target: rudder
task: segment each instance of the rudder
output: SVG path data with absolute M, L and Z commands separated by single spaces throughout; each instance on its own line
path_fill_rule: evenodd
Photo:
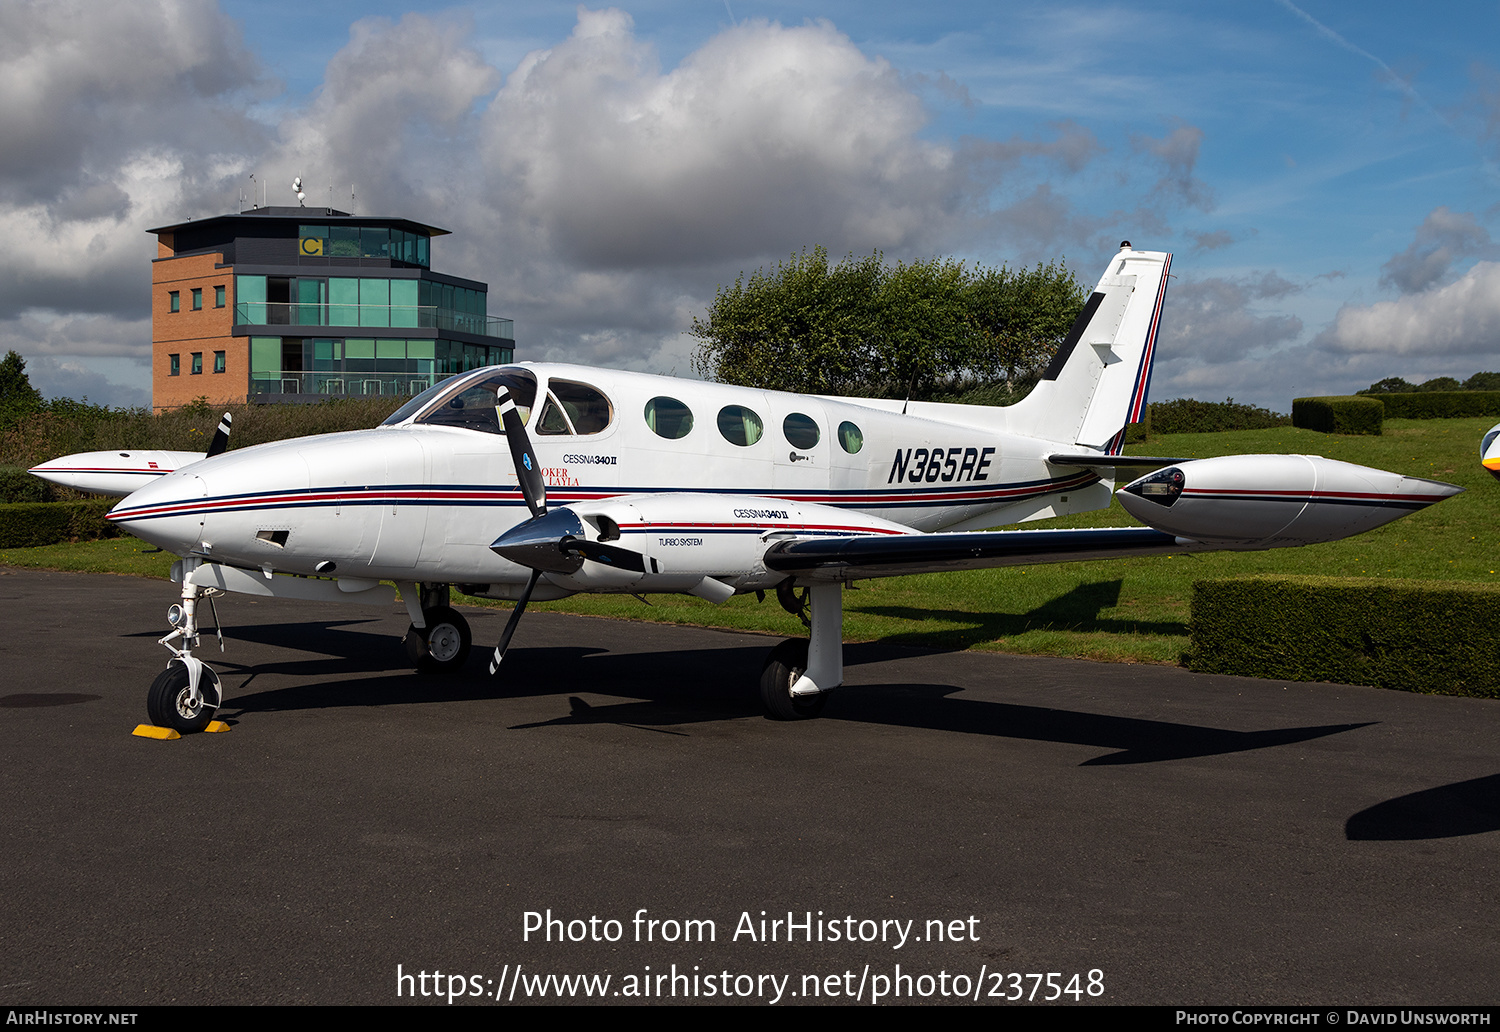
M 1011 408 L 1011 427 L 1041 438 L 1119 455 L 1126 425 L 1142 419 L 1149 389 L 1157 331 L 1171 260 L 1170 253 L 1131 250 L 1126 243 L 1112 261 L 1039 382 L 1027 398 Z

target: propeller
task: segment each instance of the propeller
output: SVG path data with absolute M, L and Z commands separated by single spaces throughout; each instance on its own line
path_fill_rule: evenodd
M 539 464 L 519 412 L 509 390 L 503 385 L 497 393 L 497 406 L 509 446 L 522 495 L 532 517 L 500 535 L 489 547 L 497 554 L 532 571 L 529 581 L 516 603 L 488 666 L 492 676 L 497 672 L 521 616 L 543 572 L 570 574 L 577 572 L 586 559 L 637 572 L 645 572 L 645 556 L 620 546 L 589 540 L 586 527 L 576 513 L 565 507 L 547 509 L 545 484 Z
M 227 450 L 232 424 L 232 416 L 231 412 L 225 412 L 211 440 L 205 458 L 211 458 L 220 454 Z

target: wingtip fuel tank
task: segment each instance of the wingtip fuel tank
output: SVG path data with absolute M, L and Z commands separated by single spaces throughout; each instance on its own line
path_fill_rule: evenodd
M 1337 540 L 1368 531 L 1463 491 L 1457 486 L 1311 455 L 1238 455 L 1188 461 L 1158 470 L 1120 488 L 1116 493 L 1126 511 L 1152 528 L 1186 539 L 1233 548 L 1255 549 L 1285 547 Z

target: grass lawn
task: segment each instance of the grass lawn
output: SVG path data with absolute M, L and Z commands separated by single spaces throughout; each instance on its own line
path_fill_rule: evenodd
M 845 595 L 845 639 L 851 641 L 877 640 L 946 649 L 975 649 L 1119 661 L 1177 663 L 1186 649 L 1191 585 L 1196 580 L 1259 573 L 1309 573 L 1344 576 L 1500 583 L 1495 527 L 1500 526 L 1500 485 L 1478 463 L 1478 441 L 1494 421 L 1483 419 L 1387 420 L 1382 437 L 1342 437 L 1291 428 L 1198 435 L 1156 436 L 1132 453 L 1192 457 L 1250 453 L 1308 453 L 1458 484 L 1467 492 L 1372 532 L 1340 542 L 1254 553 L 1214 553 L 1020 567 L 862 581 Z M 795 635 L 804 629 L 769 596 L 762 604 L 751 594 L 717 607 L 691 596 L 649 596 L 649 606 L 629 596 L 584 596 L 534 605 L 537 609 Z M 144 544 L 128 539 L 0 551 L 0 564 L 166 577 L 174 556 L 144 553 Z M 1136 522 L 1114 503 L 1108 510 L 1022 525 L 1026 527 L 1130 526 Z M 461 596 L 460 601 L 489 606 L 501 604 Z

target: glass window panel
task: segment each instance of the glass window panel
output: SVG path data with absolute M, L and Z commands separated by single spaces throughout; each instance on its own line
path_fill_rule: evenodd
M 407 356 L 406 349 L 406 341 L 402 339 L 377 339 L 376 344 L 376 357 L 380 359 L 400 359 L 404 360 Z
M 504 433 L 497 411 L 497 391 L 502 384 L 508 389 L 524 425 L 528 422 L 536 392 L 536 383 L 531 374 L 516 370 L 496 371 L 484 376 L 480 383 L 472 385 L 430 408 L 417 422 L 461 427 L 497 434 Z M 387 423 L 398 421 L 409 411 L 418 407 L 418 402 L 404 407 L 387 419 Z M 439 398 L 450 387 L 441 385 L 422 397 Z
M 783 421 L 783 432 L 786 439 L 793 447 L 805 450 L 811 450 L 819 443 L 820 431 L 816 422 L 809 416 L 799 413 L 791 413 Z
M 417 264 L 426 267 L 429 265 L 429 238 L 425 235 L 419 235 L 417 243 Z
M 169 376 L 176 376 L 180 375 L 180 354 L 169 354 Z
M 222 285 L 214 287 L 215 293 L 215 308 L 221 308 L 225 307 L 226 299 L 226 288 Z
M 390 326 L 390 313 L 389 308 L 390 302 L 389 281 L 384 279 L 362 278 L 360 282 L 360 314 L 359 326 Z
M 180 310 L 180 299 L 179 292 L 172 290 L 169 294 L 169 304 L 170 312 L 175 313 Z
M 345 356 L 349 359 L 375 359 L 375 341 L 371 339 L 352 339 L 345 339 Z
M 365 227 L 360 230 L 361 256 L 372 258 L 389 258 L 390 233 L 388 229 Z
M 393 280 L 389 281 L 390 292 L 391 316 L 390 325 L 400 327 L 416 327 L 420 325 L 418 321 L 418 289 L 416 280 Z
M 298 309 L 295 321 L 298 325 L 326 325 L 328 317 L 327 304 L 328 284 L 326 280 L 319 278 L 305 278 L 299 277 L 296 281 L 296 293 L 298 304 Z
M 191 293 L 193 310 L 202 310 L 202 288 L 193 288 Z
M 763 432 L 763 422 L 755 412 L 745 406 L 729 405 L 720 410 L 717 419 L 718 428 L 722 436 L 731 443 L 743 447 L 753 445 L 761 439 Z
M 863 444 L 863 437 L 862 432 L 856 424 L 848 421 L 840 422 L 838 430 L 838 440 L 843 450 L 851 454 L 859 453 Z
M 415 359 L 433 359 L 435 355 L 435 342 L 431 340 L 407 340 L 407 357 Z
M 267 278 L 263 276 L 237 275 L 235 279 L 236 287 L 236 302 L 235 323 L 240 324 L 263 324 L 267 322 L 265 304 L 267 288 Z
M 202 352 L 196 352 L 191 354 L 191 364 L 190 373 L 195 375 L 203 372 Z
M 327 250 L 327 254 L 334 257 L 345 257 L 356 258 L 360 256 L 359 228 L 350 226 L 336 226 L 331 226 Z
M 224 373 L 226 370 L 226 352 L 221 350 L 214 352 L 214 366 L 213 371 L 216 373 Z
M 543 408 L 535 431 L 540 435 L 570 435 L 571 430 L 560 408 L 550 396 Z
M 549 385 L 549 390 L 560 402 L 577 434 L 586 435 L 601 432 L 610 424 L 612 417 L 612 408 L 607 398 L 598 389 L 585 384 L 567 381 L 553 380 Z M 498 361 L 497 348 L 489 350 L 491 361 Z
M 329 286 L 329 325 L 350 326 L 359 325 L 359 280 L 352 278 L 330 278 L 328 282 Z
M 690 410 L 684 403 L 669 397 L 656 397 L 646 403 L 644 414 L 648 427 L 659 436 L 669 439 L 681 439 L 691 432 L 693 425 L 693 418 Z
M 251 337 L 250 341 L 252 373 L 275 373 L 280 371 L 281 347 L 281 337 Z

